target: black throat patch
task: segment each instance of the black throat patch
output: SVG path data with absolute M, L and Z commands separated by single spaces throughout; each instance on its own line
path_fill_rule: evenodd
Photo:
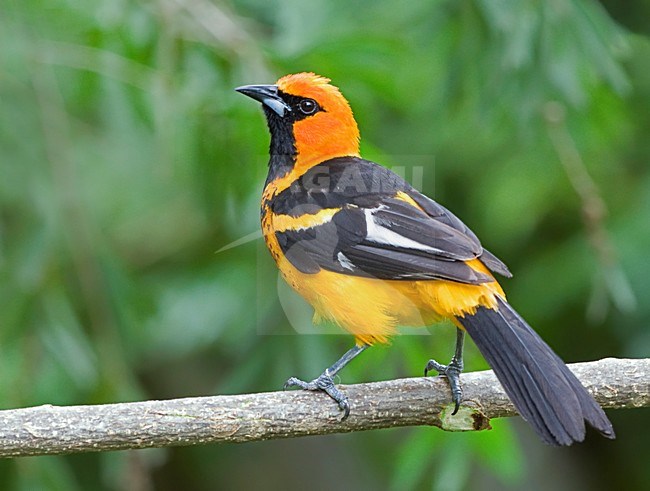
M 287 117 L 283 118 L 264 105 L 263 107 L 271 137 L 269 152 L 270 153 L 269 170 L 265 186 L 267 184 L 291 171 L 295 164 L 297 156 L 297 150 L 295 144 L 295 138 L 293 132 L 293 118 Z
M 311 116 L 316 113 L 324 110 L 317 105 L 315 111 L 310 114 L 304 114 L 300 109 L 300 103 L 308 99 L 278 91 L 278 95 L 291 107 L 291 111 L 281 116 L 266 106 L 262 106 L 267 120 L 267 124 L 271 135 L 270 150 L 269 171 L 265 186 L 274 180 L 283 176 L 290 172 L 294 167 L 297 157 L 297 152 L 294 131 L 294 123 Z

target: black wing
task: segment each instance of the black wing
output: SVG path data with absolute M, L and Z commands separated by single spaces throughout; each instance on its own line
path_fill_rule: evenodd
M 438 278 L 474 284 L 492 281 L 490 277 L 469 267 L 465 262 L 479 257 L 492 270 L 509 276 L 507 268 L 500 261 L 483 249 L 477 237 L 453 214 L 414 189 L 400 177 L 383 167 L 359 158 L 348 157 L 333 159 L 315 167 L 269 203 L 273 213 L 294 216 L 315 213 L 325 208 L 340 210 L 330 219 L 316 226 L 278 231 L 276 237 L 285 255 L 296 268 L 305 273 L 316 273 L 321 269 L 382 279 L 403 280 L 430 279 Z M 407 194 L 419 207 L 401 199 Z

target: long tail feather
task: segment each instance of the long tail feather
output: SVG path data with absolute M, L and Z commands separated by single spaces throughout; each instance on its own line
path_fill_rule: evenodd
M 528 421 L 544 442 L 553 445 L 568 445 L 585 440 L 585 421 L 607 438 L 615 438 L 613 427 L 604 412 L 565 364 L 506 301 L 499 297 L 497 310 L 480 307 L 474 315 L 467 315 L 458 319 L 493 369 L 506 392 L 523 418 Z

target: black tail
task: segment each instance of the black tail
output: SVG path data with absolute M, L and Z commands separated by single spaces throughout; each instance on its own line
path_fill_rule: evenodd
M 497 311 L 479 306 L 476 314 L 458 318 L 494 371 L 506 392 L 523 418 L 531 425 L 544 442 L 553 445 L 568 445 L 585 440 L 585 421 L 607 438 L 615 438 L 613 427 L 604 412 L 564 363 L 505 300 L 499 299 Z

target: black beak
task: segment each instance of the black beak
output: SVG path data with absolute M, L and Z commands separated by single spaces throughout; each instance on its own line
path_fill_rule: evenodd
M 278 87 L 275 85 L 247 85 L 236 88 L 235 90 L 260 102 L 272 110 L 281 117 L 284 117 L 287 112 L 291 112 L 291 107 L 278 95 Z

